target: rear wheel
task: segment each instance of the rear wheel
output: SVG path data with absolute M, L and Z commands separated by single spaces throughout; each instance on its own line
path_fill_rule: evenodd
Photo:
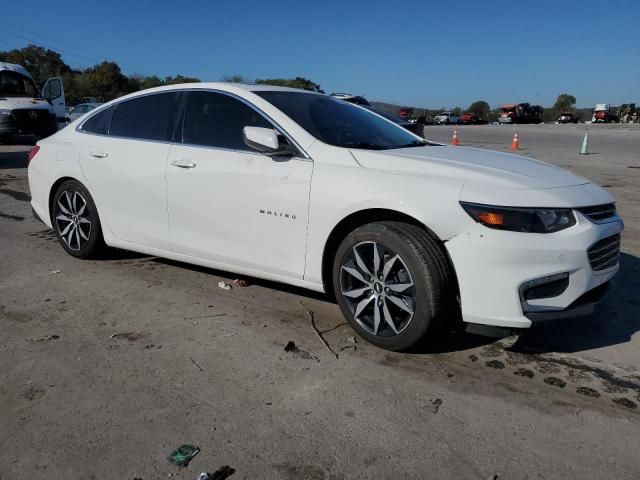
M 435 332 L 437 326 L 442 325 L 448 312 L 454 312 L 456 293 L 454 273 L 442 245 L 423 230 L 413 225 L 396 222 L 380 222 L 366 225 L 355 230 L 345 238 L 339 247 L 334 261 L 333 276 L 334 291 L 342 312 L 357 333 L 370 342 L 385 349 L 396 351 L 405 350 L 416 344 L 429 332 Z
M 67 253 L 78 258 L 89 258 L 95 256 L 103 249 L 104 245 L 100 222 L 95 204 L 87 189 L 79 182 L 75 180 L 70 180 L 63 183 L 58 189 L 54 197 L 52 208 L 52 222 L 59 241 Z

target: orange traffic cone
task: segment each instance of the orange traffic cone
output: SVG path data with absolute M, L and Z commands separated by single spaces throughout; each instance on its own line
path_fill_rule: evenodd
M 511 146 L 511 150 L 515 151 L 519 150 L 519 141 L 517 129 L 514 134 L 514 135 Z
M 452 138 L 451 145 L 459 146 L 458 135 L 458 129 L 456 128 L 454 128 L 453 136 Z

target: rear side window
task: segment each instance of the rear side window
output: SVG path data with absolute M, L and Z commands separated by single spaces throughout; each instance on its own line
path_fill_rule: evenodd
M 223 148 L 233 150 L 240 150 L 253 151 L 243 140 L 242 131 L 245 126 L 251 126 L 269 128 L 274 128 L 263 116 L 242 102 L 227 95 L 211 92 L 189 92 L 183 124 L 182 141 L 187 144 Z
M 111 123 L 109 135 L 146 140 L 168 141 L 171 136 L 171 129 L 177 96 L 176 92 L 163 93 L 148 95 L 119 103 L 116 107 Z
M 115 107 L 113 106 L 102 110 L 93 115 L 82 124 L 81 130 L 90 133 L 105 135 L 109 134 L 109 129 L 114 111 Z

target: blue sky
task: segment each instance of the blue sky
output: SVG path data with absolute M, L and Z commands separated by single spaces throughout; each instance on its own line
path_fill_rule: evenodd
M 640 42 L 636 36 L 640 18 L 640 0 L 527 1 L 377 1 L 300 1 L 170 2 L 162 0 L 99 1 L 4 0 L 0 20 L 0 50 L 5 50 L 34 43 L 61 51 L 66 62 L 75 67 L 86 67 L 106 58 L 119 62 L 126 73 L 169 75 L 180 73 L 214 81 L 226 74 L 241 74 L 248 78 L 304 76 L 320 84 L 325 91 L 353 92 L 374 100 L 434 108 L 467 106 L 474 100 L 485 99 L 494 107 L 507 102 L 528 102 L 551 105 L 560 92 L 576 95 L 578 106 L 589 107 L 596 103 L 640 103 Z M 628 37 L 621 41 L 618 26 L 627 25 Z

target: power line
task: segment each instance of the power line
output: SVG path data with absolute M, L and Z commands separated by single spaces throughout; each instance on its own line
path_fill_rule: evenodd
M 29 34 L 66 47 L 89 55 L 103 61 L 107 59 L 107 56 L 94 53 L 43 35 L 13 24 L 4 20 L 0 20 L 0 23 L 7 25 L 15 29 L 20 30 Z M 159 75 L 155 70 L 149 68 L 136 65 L 126 62 L 119 61 L 118 63 L 135 69 L 145 70 L 154 74 Z M 36 43 L 39 41 L 4 30 L 7 33 L 11 35 L 17 36 L 32 42 Z M 87 59 L 87 57 L 57 48 L 65 54 Z M 92 62 L 96 62 L 93 58 L 88 60 Z
M 84 62 L 91 62 L 84 65 L 87 66 L 96 63 L 95 59 L 93 59 L 76 54 L 72 52 L 68 52 L 61 49 L 57 50 L 66 55 L 77 57 L 83 59 Z M 8 34 L 13 36 L 27 41 L 33 43 L 38 43 L 35 41 L 27 37 L 4 30 L 0 30 L 0 33 Z M 18 48 L 17 46 L 13 48 Z

